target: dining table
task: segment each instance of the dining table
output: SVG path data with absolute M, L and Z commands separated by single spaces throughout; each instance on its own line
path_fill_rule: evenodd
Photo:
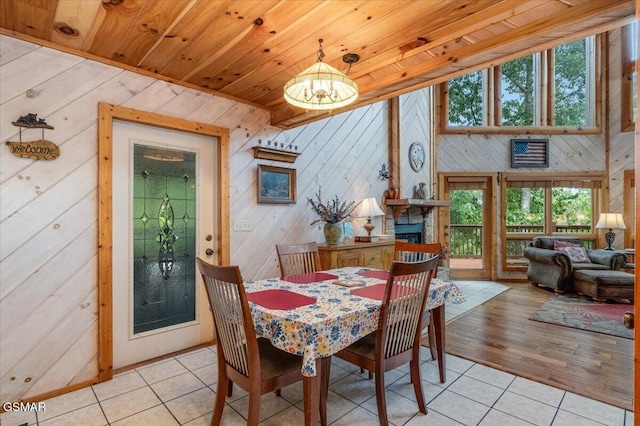
M 358 267 L 345 267 L 329 270 L 277 278 L 271 278 L 244 282 L 257 337 L 269 339 L 272 345 L 284 351 L 303 357 L 302 365 L 305 425 L 315 425 L 318 421 L 321 385 L 323 374 L 328 374 L 331 356 L 377 329 L 378 322 L 388 271 Z M 441 378 L 444 377 L 445 360 L 444 356 L 445 334 L 445 303 L 462 303 L 465 299 L 464 295 L 454 282 L 435 278 L 431 281 L 426 308 L 433 316 L 436 337 L 437 354 L 441 361 Z

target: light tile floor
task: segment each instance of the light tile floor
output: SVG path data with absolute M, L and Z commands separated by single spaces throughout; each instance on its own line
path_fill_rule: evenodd
M 428 348 L 423 348 L 422 381 L 428 408 L 428 415 L 419 413 L 406 365 L 385 374 L 387 403 L 390 423 L 394 425 L 552 425 L 607 425 L 622 426 L 633 425 L 633 413 L 628 411 L 519 377 L 453 356 L 447 356 L 447 383 L 439 383 L 437 362 L 430 360 Z M 5 426 L 28 425 L 136 425 L 208 425 L 212 414 L 217 378 L 215 347 L 209 347 L 147 365 L 117 375 L 113 380 L 46 400 L 46 412 L 8 412 L 0 415 L 0 424 Z M 331 425 L 378 425 L 374 383 L 356 367 L 334 357 L 332 365 L 328 406 L 328 420 Z M 261 425 L 303 425 L 302 385 L 298 383 L 282 389 L 282 398 L 271 393 L 261 398 Z M 468 298 L 464 304 L 446 306 L 447 322 L 507 289 L 505 285 L 483 281 L 456 281 Z M 229 398 L 223 414 L 222 425 L 245 425 L 247 409 L 247 394 L 236 385 L 233 397 Z

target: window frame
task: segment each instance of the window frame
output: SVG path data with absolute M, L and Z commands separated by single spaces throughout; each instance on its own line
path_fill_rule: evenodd
M 500 201 L 502 213 L 500 227 L 503 238 L 500 250 L 501 254 L 503 271 L 526 271 L 528 265 L 516 265 L 507 263 L 507 240 L 517 240 L 526 241 L 538 236 L 546 236 L 551 237 L 558 236 L 579 238 L 584 241 L 590 241 L 592 245 L 598 243 L 598 232 L 595 228 L 599 215 L 602 210 L 603 194 L 606 183 L 606 175 L 599 173 L 583 173 L 579 174 L 567 172 L 567 173 L 544 174 L 536 173 L 502 173 L 500 181 L 501 190 L 500 195 Z M 554 232 L 552 204 L 548 202 L 551 198 L 551 194 L 555 182 L 565 182 L 567 181 L 580 181 L 589 182 L 592 186 L 592 224 L 590 233 L 563 233 Z M 526 232 L 513 232 L 507 233 L 506 213 L 507 207 L 507 195 L 508 181 L 524 181 L 549 182 L 549 186 L 545 188 L 545 204 L 544 208 L 545 214 L 542 233 Z
M 542 135 L 551 134 L 602 134 L 602 88 L 603 82 L 602 61 L 605 56 L 602 51 L 604 45 L 602 35 L 598 34 L 592 37 L 593 42 L 589 50 L 593 51 L 593 57 L 588 60 L 587 70 L 593 68 L 587 99 L 591 99 L 590 109 L 586 114 L 592 118 L 594 124 L 590 126 L 556 126 L 549 124 L 553 122 L 555 91 L 553 62 L 554 48 L 549 49 L 533 54 L 534 65 L 536 69 L 534 79 L 537 92 L 534 108 L 534 120 L 539 124 L 532 126 L 502 126 L 501 77 L 501 64 L 486 69 L 478 70 L 470 70 L 469 72 L 481 71 L 485 73 L 486 87 L 483 94 L 483 109 L 486 113 L 485 121 L 486 125 L 480 126 L 449 126 L 449 114 L 448 81 L 438 85 L 439 95 L 439 134 L 508 134 L 533 133 Z

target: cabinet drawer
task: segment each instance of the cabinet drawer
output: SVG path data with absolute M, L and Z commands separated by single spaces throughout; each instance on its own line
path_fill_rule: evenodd
M 363 260 L 362 266 L 369 267 L 382 267 L 383 261 L 382 250 L 379 248 L 372 248 L 368 249 L 362 250 Z
M 345 251 L 337 255 L 337 264 L 336 266 L 340 268 L 344 267 L 355 266 L 363 266 L 363 260 L 362 251 L 350 250 L 349 251 Z

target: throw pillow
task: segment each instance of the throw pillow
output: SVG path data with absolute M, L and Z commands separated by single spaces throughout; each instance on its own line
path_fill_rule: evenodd
M 569 258 L 572 263 L 592 263 L 587 255 L 585 247 L 573 247 L 569 246 L 571 247 L 566 247 L 560 248 L 560 252 L 567 254 Z
M 560 251 L 561 248 L 568 247 L 581 247 L 581 245 L 576 243 L 565 241 L 556 240 L 555 242 L 554 240 L 554 248 L 552 248 L 556 251 Z

